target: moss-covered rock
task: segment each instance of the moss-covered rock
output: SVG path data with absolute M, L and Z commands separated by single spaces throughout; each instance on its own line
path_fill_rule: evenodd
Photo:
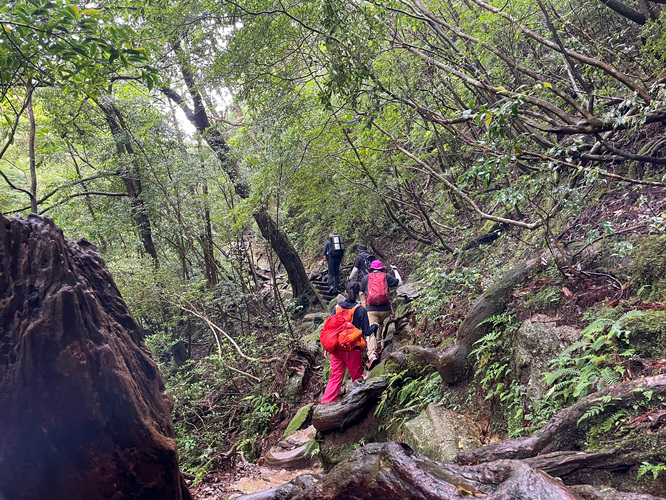
M 634 243 L 634 260 L 630 266 L 631 278 L 631 283 L 637 290 L 639 297 L 650 300 L 663 300 L 666 296 L 666 253 L 664 250 L 666 247 L 666 235 L 659 236 L 650 236 L 642 238 Z
M 405 424 L 404 429 L 406 443 L 416 451 L 434 460 L 443 462 L 451 459 L 460 452 L 477 448 L 481 446 L 478 430 L 474 423 L 460 415 L 445 408 L 431 404 L 419 415 Z
M 627 335 L 631 348 L 635 349 L 637 355 L 642 357 L 651 358 L 662 358 L 666 352 L 666 312 L 662 311 L 645 311 L 644 314 L 627 319 L 623 324 L 623 328 L 628 332 Z
M 286 438 L 293 434 L 300 429 L 308 420 L 310 416 L 313 404 L 311 403 L 299 409 L 288 425 L 283 434 L 283 438 Z
M 398 365 L 394 362 L 390 360 L 384 360 L 379 364 L 372 369 L 368 375 L 367 379 L 383 376 L 388 374 L 398 372 Z
M 320 444 L 320 451 L 319 456 L 325 471 L 329 471 L 332 467 L 351 455 L 354 450 L 363 445 L 372 442 L 380 442 L 386 440 L 387 438 L 384 430 L 380 431 L 380 420 L 374 414 L 374 412 L 370 412 L 364 419 L 355 425 L 348 428 L 341 432 L 334 432 L 326 434 Z

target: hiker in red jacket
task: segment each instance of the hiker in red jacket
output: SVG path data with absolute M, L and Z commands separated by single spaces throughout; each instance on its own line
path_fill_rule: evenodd
M 368 369 L 370 370 L 379 363 L 381 352 L 384 346 L 383 327 L 385 320 L 389 318 L 392 313 L 391 302 L 389 292 L 389 288 L 393 288 L 402 285 L 402 280 L 398 271 L 393 265 L 392 268 L 395 277 L 387 274 L 381 261 L 376 260 L 371 263 L 368 275 L 363 278 L 360 287 L 361 293 L 365 294 L 366 302 L 366 306 L 370 323 L 378 325 L 376 334 L 367 339 L 368 357 Z
M 356 341 L 356 345 L 349 351 L 344 351 L 337 349 L 331 353 L 330 361 L 331 369 L 331 375 L 322 398 L 321 403 L 333 402 L 337 400 L 344 379 L 345 371 L 349 370 L 352 382 L 362 378 L 363 367 L 362 358 L 362 350 L 366 345 L 365 338 L 371 336 L 378 326 L 371 327 L 366 309 L 356 301 L 359 291 L 359 282 L 349 282 L 346 286 L 346 300 L 338 303 L 332 314 L 336 314 L 338 308 L 353 310 L 352 324 L 364 334 Z

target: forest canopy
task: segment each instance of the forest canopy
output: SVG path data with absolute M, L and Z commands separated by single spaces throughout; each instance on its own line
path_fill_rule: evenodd
M 197 475 L 233 459 L 219 450 L 218 442 L 255 458 L 269 427 L 286 418 L 296 404 L 277 396 L 298 364 L 316 365 L 300 356 L 299 318 L 324 302 L 310 278 L 322 271 L 321 248 L 331 230 L 344 235 L 349 247 L 366 242 L 379 258 L 390 257 L 404 264 L 428 289 L 413 310 L 418 327 L 410 342 L 434 348 L 454 334 L 476 297 L 519 262 L 549 251 L 563 288 L 583 278 L 589 248 L 615 237 L 624 245 L 613 250 L 615 258 L 632 254 L 634 234 L 649 236 L 653 250 L 659 248 L 666 225 L 662 202 L 666 179 L 666 16 L 661 2 L 641 0 L 259 0 L 117 1 L 7 0 L 0 9 L 0 207 L 3 215 L 52 217 L 70 239 L 87 239 L 100 250 L 173 391 L 180 453 Z M 660 302 L 666 291 L 655 250 L 637 256 L 633 277 L 607 278 L 620 295 Z M 573 403 L 573 394 L 556 394 L 558 406 Z M 535 420 L 542 422 L 557 409 L 551 407 Z M 583 309 L 573 321 L 582 326 Z

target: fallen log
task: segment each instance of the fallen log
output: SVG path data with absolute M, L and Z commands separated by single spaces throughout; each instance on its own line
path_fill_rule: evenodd
M 382 393 L 388 386 L 388 381 L 382 377 L 366 380 L 360 380 L 353 383 L 351 391 L 338 402 L 317 405 L 314 409 L 312 419 L 312 424 L 319 432 L 324 432 L 343 429 L 357 422 L 367 415 Z
M 467 497 L 482 497 L 488 500 L 582 500 L 582 496 L 573 489 L 543 472 L 517 460 L 502 460 L 491 463 L 473 466 L 460 466 L 455 464 L 435 462 L 415 453 L 406 445 L 396 442 L 370 444 L 358 449 L 346 460 L 334 467 L 330 473 L 324 476 L 300 476 L 288 484 L 259 493 L 239 497 L 243 500 L 301 500 L 305 499 L 348 500 L 375 498 L 386 500 L 402 500 L 406 498 L 414 500 L 457 500 Z M 628 495 L 617 500 L 656 500 L 657 497 Z M 585 491 L 592 493 L 596 490 L 585 487 Z

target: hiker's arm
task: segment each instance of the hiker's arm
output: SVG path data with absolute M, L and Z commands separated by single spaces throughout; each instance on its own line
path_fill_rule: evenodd
M 371 330 L 368 317 L 367 312 L 364 308 L 358 307 L 354 313 L 354 319 L 353 323 L 360 324 L 359 328 L 365 337 L 372 335 L 374 332 L 374 330 Z
M 348 280 L 353 280 L 356 275 L 358 271 L 358 268 L 354 266 L 348 278 Z
M 403 284 L 402 279 L 399 273 L 397 268 L 395 266 L 391 266 L 391 267 L 396 280 L 397 278 L 397 284 L 390 286 L 400 286 Z

